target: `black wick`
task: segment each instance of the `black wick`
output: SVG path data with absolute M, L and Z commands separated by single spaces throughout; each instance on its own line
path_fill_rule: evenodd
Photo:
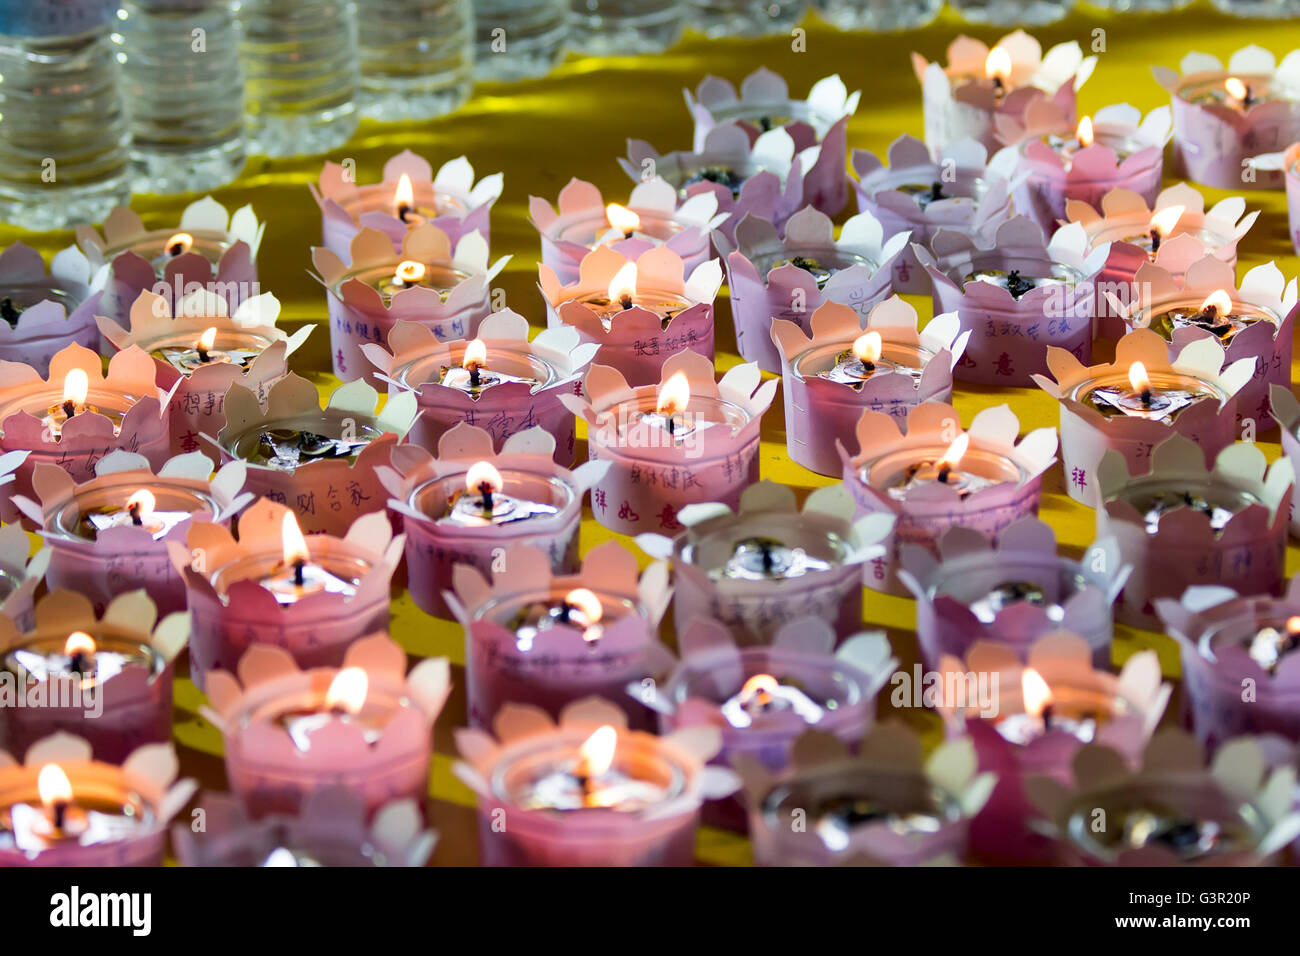
M 405 223 L 411 210 L 410 206 L 405 203 L 401 203 L 398 207 L 397 213 L 400 220 Z
M 775 565 L 771 550 L 770 544 L 763 540 L 760 544 L 760 552 L 762 567 L 765 574 L 770 574 Z
M 941 181 L 935 181 L 931 183 L 929 199 L 931 201 L 936 201 L 947 198 L 943 193 Z
M 1045 730 L 1051 728 L 1053 716 L 1053 705 L 1049 704 L 1044 706 L 1041 714 Z
M 992 80 L 993 86 L 996 98 L 1001 99 L 1005 92 L 1004 83 L 1002 77 L 998 75 L 993 75 Z
M 196 349 L 199 360 L 202 363 L 207 363 L 211 360 L 209 354 L 200 341 L 200 343 L 196 345 Z
M 491 482 L 484 481 L 479 484 L 478 489 L 481 496 L 481 502 L 482 508 L 485 513 L 490 514 L 494 511 L 493 488 Z
M 1021 277 L 1019 270 L 1012 269 L 1008 274 L 1006 285 L 1008 291 L 1014 298 L 1018 299 L 1025 293 L 1033 288 L 1033 284 L 1029 281 Z
M 69 418 L 73 417 L 77 412 L 76 403 L 71 399 L 66 399 L 60 404 L 66 416 Z
M 68 802 L 63 800 L 57 800 L 52 804 L 53 822 L 54 826 L 58 831 L 64 828 L 68 806 Z
M 69 670 L 80 675 L 90 668 L 90 663 L 87 659 L 84 651 L 79 649 L 71 654 L 69 660 Z
M 16 325 L 20 317 L 20 313 L 10 297 L 4 297 L 0 302 L 0 318 L 3 318 L 11 327 Z
M 293 582 L 295 586 L 302 587 L 305 583 L 304 573 L 305 569 L 305 559 L 299 558 L 294 560 L 293 565 Z
M 952 467 L 948 462 L 944 461 L 940 465 L 937 476 L 938 482 L 946 484 L 948 482 L 951 475 L 951 469 Z
M 633 299 L 631 293 L 625 292 L 620 296 L 620 303 L 623 310 L 630 310 L 633 306 Z
M 1151 250 L 1153 254 L 1158 251 L 1162 240 L 1161 235 L 1157 229 L 1153 228 L 1150 230 Z
M 471 387 L 476 388 L 480 387 L 481 381 L 479 364 L 473 361 L 467 368 L 469 375 L 469 380 Z
M 1141 389 L 1140 398 L 1145 407 L 1149 407 L 1152 403 L 1152 391 L 1149 385 Z
M 174 258 L 182 254 L 187 250 L 183 242 L 178 241 L 170 245 L 167 250 L 169 256 Z
M 128 505 L 128 512 L 131 518 L 133 525 L 138 526 L 142 526 L 141 506 L 140 502 L 133 502 Z

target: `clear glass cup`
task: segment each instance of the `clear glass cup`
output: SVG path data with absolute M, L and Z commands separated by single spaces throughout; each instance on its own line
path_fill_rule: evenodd
M 122 0 L 113 35 L 130 106 L 132 164 L 136 191 L 166 194 L 210 190 L 235 180 L 245 163 L 243 77 L 239 56 L 239 27 L 232 0 Z
M 689 22 L 692 27 L 711 37 L 787 33 L 801 20 L 808 7 L 808 0 L 690 0 L 691 7 Z
M 659 52 L 674 44 L 681 36 L 686 24 L 687 0 L 570 0 L 570 44 L 573 49 L 589 55 L 602 56 L 622 56 Z
M 362 109 L 365 117 L 388 121 L 426 119 L 455 111 L 468 99 L 473 83 L 474 51 L 474 11 L 470 0 L 356 0 L 357 8 Z
M 568 34 L 569 0 L 477 0 L 474 4 L 476 35 L 475 78 L 483 80 L 514 80 L 545 75 L 557 66 L 563 57 Z
M 1032 27 L 1056 22 L 1065 17 L 1075 5 L 1075 0 L 950 0 L 951 7 L 967 21 L 1002 26 L 1015 26 Z
M 102 0 L 71 3 L 61 0 L 29 0 L 23 6 L 13 5 L 0 22 L 0 181 L 0 220 L 32 230 L 54 230 L 102 220 L 114 206 L 130 201 L 129 129 L 115 47 L 110 34 L 111 10 Z
M 242 32 L 241 54 L 246 78 L 247 133 L 250 151 L 270 156 L 308 155 L 326 152 L 349 140 L 358 123 L 357 98 L 359 84 L 356 12 L 353 0 L 238 0 Z
M 813 5 L 823 19 L 842 30 L 861 30 L 877 32 L 886 32 L 911 29 L 926 25 L 934 20 L 943 8 L 944 0 L 813 0 Z

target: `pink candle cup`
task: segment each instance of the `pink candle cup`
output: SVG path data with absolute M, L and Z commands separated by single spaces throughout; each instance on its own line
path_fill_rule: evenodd
M 94 273 L 86 256 L 74 245 L 52 256 L 48 270 L 42 255 L 19 241 L 0 252 L 0 308 L 6 321 L 0 324 L 0 360 L 20 362 L 30 365 L 43 375 L 48 375 L 49 363 L 54 354 L 73 342 L 99 351 L 100 337 L 94 320 L 106 275 Z

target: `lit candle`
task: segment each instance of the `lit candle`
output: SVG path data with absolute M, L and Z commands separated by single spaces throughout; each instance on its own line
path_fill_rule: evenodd
M 1080 277 L 1067 267 L 1057 264 L 1051 264 L 1048 275 L 1025 274 L 1020 270 L 980 269 L 966 275 L 963 281 L 968 282 L 976 281 L 991 284 L 1007 290 L 1016 301 L 1033 289 L 1049 286 L 1069 286 L 1074 284 Z
M 661 430 L 677 444 L 697 431 L 715 424 L 702 419 L 692 420 L 685 414 L 692 399 L 689 381 L 685 374 L 679 371 L 672 374 L 659 388 L 654 412 L 638 412 L 638 421 L 652 428 Z
M 115 432 L 120 428 L 129 401 L 124 398 L 119 407 L 109 407 L 101 408 L 87 403 L 89 388 L 89 377 L 83 369 L 73 368 L 65 376 L 61 401 L 46 408 L 42 423 L 49 431 L 53 439 L 57 439 L 61 434 L 62 427 L 74 416 L 86 412 L 96 413 L 104 415 L 114 422 Z
M 691 303 L 680 295 L 661 291 L 640 289 L 638 282 L 638 272 L 635 262 L 628 261 L 612 277 L 605 295 L 595 294 L 584 296 L 578 300 L 588 305 L 597 313 L 606 331 L 610 329 L 615 316 L 634 307 L 648 311 L 659 316 L 664 327 L 679 313 L 690 307 Z
M 638 778 L 628 770 L 614 765 L 619 742 L 617 729 L 610 725 L 598 727 L 579 747 L 576 755 L 560 766 L 552 768 L 529 785 L 518 796 L 518 804 L 525 809 L 545 809 L 567 811 L 598 809 L 626 812 L 639 811 L 666 800 L 670 795 L 665 788 L 654 782 Z
M 792 684 L 779 682 L 772 674 L 758 674 L 747 679 L 740 690 L 721 705 L 721 712 L 730 725 L 737 728 L 751 727 L 755 721 L 772 714 L 782 712 L 793 712 L 808 724 L 817 724 L 825 714 L 824 709 L 816 703 L 800 688 Z
M 155 676 L 161 673 L 167 662 L 156 650 L 146 643 L 112 636 L 101 636 L 97 639 L 82 631 L 74 631 L 64 639 L 43 638 L 29 641 L 12 649 L 3 660 L 4 668 L 11 673 L 23 674 L 40 683 L 75 676 L 84 690 L 101 685 L 128 667 L 138 666 Z
M 507 626 L 514 632 L 519 650 L 527 651 L 532 649 L 538 637 L 554 626 L 562 624 L 582 631 L 584 640 L 593 645 L 603 636 L 607 607 L 598 595 L 586 588 L 577 588 L 569 591 L 558 600 L 529 602 L 514 611 Z M 627 613 L 625 609 L 615 609 L 611 606 L 609 610 L 615 618 Z
M 591 248 L 613 241 L 621 239 L 626 240 L 634 238 L 651 238 L 641 231 L 642 225 L 640 215 L 633 210 L 615 203 L 609 203 L 605 209 L 606 219 L 610 228 L 600 236 L 592 243 Z
M 480 339 L 473 339 L 465 345 L 460 366 L 443 366 L 440 371 L 439 384 L 466 392 L 476 399 L 483 389 L 508 382 L 518 382 L 533 386 L 539 384 L 539 379 L 526 375 L 514 375 L 498 370 L 489 370 L 486 343 Z
M 1227 289 L 1217 289 L 1196 305 L 1195 300 L 1166 307 L 1149 316 L 1139 316 L 1140 321 L 1159 333 L 1166 341 L 1171 341 L 1175 331 L 1180 328 L 1199 328 L 1210 332 L 1225 347 L 1233 337 L 1246 328 L 1261 321 L 1272 322 L 1277 319 L 1268 310 L 1243 303 L 1235 303 Z
M 535 517 L 556 515 L 560 510 L 553 505 L 524 500 L 503 493 L 504 482 L 499 471 L 489 462 L 481 461 L 476 463 L 466 472 L 464 489 L 456 493 L 448 502 L 447 513 L 436 523 L 463 526 L 480 526 L 509 524 Z
M 1099 692 L 1060 687 L 1060 694 L 1055 694 L 1038 671 L 1027 666 L 1022 673 L 1021 685 L 1023 712 L 1010 714 L 997 721 L 996 728 L 1000 736 L 1011 743 L 1023 746 L 1051 731 L 1067 733 L 1083 743 L 1089 743 L 1094 739 L 1098 726 L 1115 713 L 1117 700 Z
M 158 510 L 156 496 L 147 489 L 138 489 L 119 506 L 112 505 L 88 511 L 80 515 L 78 530 L 82 536 L 94 541 L 98 534 L 111 528 L 132 526 L 144 528 L 156 541 L 162 539 L 176 526 L 190 519 L 194 513 L 190 510 Z M 204 506 L 203 502 L 195 496 L 193 503 L 196 509 Z
M 954 440 L 939 458 L 923 458 L 907 466 L 894 480 L 888 491 L 891 497 L 902 501 L 911 490 L 930 485 L 941 484 L 958 491 L 963 498 L 971 494 L 1007 479 L 1001 467 L 996 472 L 982 473 L 987 469 L 960 471 L 959 467 L 968 453 L 970 439 L 968 434 L 964 433 Z
M 1088 401 L 1106 418 L 1124 416 L 1172 423 L 1181 411 L 1206 398 L 1217 397 L 1217 392 L 1206 383 L 1192 377 L 1175 373 L 1163 373 L 1153 378 L 1141 361 L 1130 364 L 1127 376 L 1127 389 L 1111 376 L 1083 386 L 1079 389 L 1083 400 Z
M 393 200 L 394 213 L 401 221 L 409 226 L 419 225 L 437 216 L 436 211 L 421 207 L 417 207 L 415 203 L 413 186 L 409 174 L 403 173 L 395 190 Z
M 36 801 L 20 801 L 0 810 L 0 848 L 11 847 L 31 855 L 64 843 L 87 846 L 124 840 L 152 825 L 153 815 L 149 807 L 133 794 L 107 792 L 108 788 L 95 788 L 94 792 L 76 793 L 65 771 L 55 762 L 43 766 L 38 775 Z
M 879 332 L 873 330 L 864 333 L 855 339 L 850 348 L 838 353 L 834 367 L 818 373 L 819 377 L 835 382 L 846 384 L 856 389 L 861 389 L 862 385 L 875 374 L 906 370 L 918 380 L 922 371 L 920 367 L 911 366 L 906 368 L 892 361 L 883 359 L 884 344 Z
M 985 61 L 985 75 L 992 84 L 995 92 L 995 96 L 1000 100 L 1007 93 L 1012 72 L 1012 60 L 1006 50 L 997 44 L 990 49 Z
M 1209 519 L 1211 529 L 1217 532 L 1223 529 L 1233 516 L 1253 504 L 1262 504 L 1259 498 L 1249 492 L 1226 487 L 1205 485 L 1197 487 L 1170 487 L 1148 482 L 1139 482 L 1122 490 L 1109 500 L 1126 500 L 1143 516 L 1146 532 L 1151 535 L 1158 534 L 1161 518 L 1168 513 L 1186 508 L 1205 514 Z
M 263 587 L 270 591 L 281 606 L 293 605 L 308 595 L 324 593 L 335 593 L 347 596 L 355 595 L 358 583 L 356 579 L 345 579 L 336 575 L 320 564 L 311 561 L 310 552 L 293 512 L 287 511 L 284 516 L 282 530 L 283 560 L 275 565 L 261 581 Z
M 194 246 L 194 236 L 187 232 L 178 232 L 169 236 L 163 244 L 161 254 L 153 257 L 151 263 L 157 273 L 161 275 L 168 262 L 190 252 Z
M 1150 220 L 1150 228 L 1145 238 L 1150 258 L 1154 259 L 1163 239 L 1173 234 L 1175 228 L 1185 209 L 1184 205 L 1173 205 L 1165 208 L 1153 214 Z
M 343 667 L 333 678 L 322 699 L 303 706 L 296 705 L 277 716 L 274 721 L 285 730 L 299 752 L 308 752 L 311 748 L 311 736 L 338 721 L 360 727 L 364 741 L 370 745 L 377 741 L 394 713 L 392 703 L 369 692 L 369 679 L 363 667 Z

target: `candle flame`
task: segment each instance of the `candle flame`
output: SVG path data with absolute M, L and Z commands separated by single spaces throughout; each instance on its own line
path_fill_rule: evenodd
M 1300 632 L 1300 616 L 1291 616 L 1286 623 L 1286 629 L 1290 632 Z
M 949 445 L 942 458 L 941 464 L 953 469 L 957 468 L 968 449 L 970 440 L 968 434 L 964 433 Z
M 37 788 L 42 804 L 47 807 L 51 806 L 57 803 L 66 803 L 72 800 L 73 793 L 71 783 L 63 769 L 56 762 L 44 765 L 38 774 Z
M 1224 86 L 1226 91 L 1234 100 L 1245 101 L 1248 95 L 1248 90 L 1244 82 L 1235 76 L 1226 78 Z
M 487 352 L 485 343 L 480 339 L 475 338 L 466 344 L 462 360 L 462 367 L 467 369 L 473 366 L 486 367 L 487 361 Z
M 1009 80 L 1012 70 L 1012 61 L 1008 52 L 1000 46 L 993 46 L 986 57 L 985 68 L 986 76 L 991 79 L 996 78 L 1001 79 L 1004 83 Z
M 600 621 L 603 615 L 603 607 L 599 598 L 594 592 L 585 588 L 578 588 L 569 592 L 564 599 L 565 604 L 577 610 L 584 618 L 586 625 L 590 626 Z
M 97 646 L 91 635 L 80 631 L 75 631 L 69 635 L 65 642 L 64 649 L 65 656 L 71 657 L 77 654 L 90 655 L 96 652 Z
M 404 208 L 409 209 L 414 205 L 414 193 L 412 183 L 408 174 L 403 173 L 400 178 L 394 194 L 394 206 L 399 210 Z
M 395 274 L 397 279 L 408 284 L 418 283 L 424 276 L 427 268 L 421 263 L 413 260 L 404 260 L 396 267 Z
M 745 681 L 740 693 L 741 702 L 747 702 L 755 698 L 771 697 L 779 686 L 778 682 L 771 674 L 757 674 Z
M 1092 122 L 1090 117 L 1085 115 L 1080 120 L 1076 129 L 1076 139 L 1081 147 L 1087 147 L 1093 144 L 1094 140 L 1094 131 Z
M 129 512 L 134 506 L 138 506 L 138 513 L 142 519 L 146 516 L 152 514 L 156 506 L 156 498 L 148 489 L 138 489 L 126 500 L 126 508 Z
M 580 762 L 578 770 L 579 774 L 587 778 L 598 777 L 608 772 L 612 765 L 618 739 L 617 730 L 611 725 L 605 725 L 600 727 L 587 738 L 579 749 Z
M 167 253 L 171 255 L 178 255 L 186 253 L 192 248 L 194 240 L 191 234 L 184 232 L 179 232 L 169 237 L 166 242 L 164 248 Z
M 1128 374 L 1130 384 L 1134 392 L 1140 393 L 1147 390 L 1151 387 L 1150 380 L 1146 369 L 1143 363 L 1139 362 L 1134 362 L 1130 367 Z
M 364 705 L 368 690 L 368 674 L 363 668 L 354 666 L 341 669 L 331 682 L 325 696 L 325 705 L 330 710 L 342 710 L 350 714 L 358 714 Z
M 618 302 L 626 296 L 635 298 L 638 275 L 635 262 L 629 261 L 616 272 L 611 281 L 608 288 L 608 295 L 610 302 Z
M 1033 668 L 1026 668 L 1022 674 L 1022 695 L 1025 713 L 1035 717 L 1042 716 L 1047 707 L 1053 702 L 1053 696 L 1049 687 L 1038 671 Z
M 293 511 L 286 511 L 282 526 L 283 561 L 285 565 L 292 565 L 299 561 L 307 561 L 310 555 L 306 542 Z
M 470 467 L 466 474 L 466 486 L 469 491 L 476 494 L 481 493 L 485 484 L 492 493 L 501 492 L 503 485 L 503 480 L 498 470 L 491 463 L 484 461 L 479 461 Z
M 1168 237 L 1173 231 L 1185 210 L 1185 205 L 1175 205 L 1164 208 L 1153 214 L 1150 220 L 1150 228 L 1162 238 Z
M 691 394 L 689 381 L 683 372 L 679 371 L 672 374 L 660 387 L 657 398 L 656 411 L 662 415 L 671 415 L 682 411 L 686 408 L 690 401 Z
M 1209 295 L 1201 305 L 1201 310 L 1204 311 L 1212 307 L 1216 310 L 1219 315 L 1224 315 L 1230 313 L 1232 309 L 1232 301 L 1228 291 L 1219 288 Z
M 883 341 L 879 332 L 874 330 L 866 332 L 853 341 L 852 351 L 863 362 L 875 363 L 880 359 L 883 349 Z
M 217 327 L 208 327 L 201 335 L 198 340 L 198 347 L 204 351 L 208 351 L 214 348 L 217 331 Z
M 89 387 L 89 381 L 87 373 L 83 369 L 73 368 L 68 371 L 65 377 L 63 392 L 63 401 L 71 401 L 79 408 L 85 404 Z
M 640 229 L 640 218 L 637 213 L 619 204 L 611 203 L 606 206 L 606 218 L 612 228 L 624 233 L 632 233 Z

